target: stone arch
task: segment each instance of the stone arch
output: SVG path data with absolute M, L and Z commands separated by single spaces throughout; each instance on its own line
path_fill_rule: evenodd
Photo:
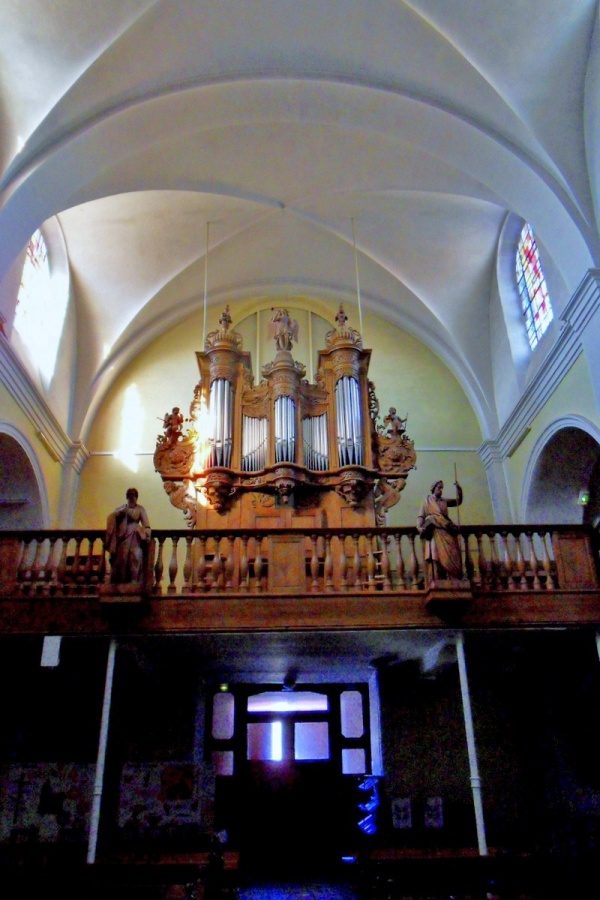
M 534 523 L 597 524 L 600 520 L 600 430 L 582 416 L 568 416 L 560 419 L 548 426 L 537 440 L 529 460 L 523 485 L 521 505 L 521 521 Z M 584 504 L 580 501 L 584 492 L 589 496 L 588 502 Z
M 26 439 L 17 429 L 5 422 L 0 422 L 0 530 L 21 529 L 32 529 L 49 527 L 49 509 L 43 476 L 36 455 Z

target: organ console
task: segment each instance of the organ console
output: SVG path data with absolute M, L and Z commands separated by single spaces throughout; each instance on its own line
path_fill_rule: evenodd
M 315 384 L 307 382 L 305 366 L 293 358 L 291 350 L 298 336 L 298 326 L 285 308 L 273 309 L 268 331 L 277 346 L 274 359 L 262 367 L 262 381 L 254 385 L 250 354 L 243 349 L 242 336 L 231 329 L 232 320 L 227 306 L 219 321 L 219 328 L 207 336 L 204 349 L 196 353 L 200 375 L 183 429 L 173 438 L 172 429 L 158 436 L 153 462 L 171 502 L 182 510 L 189 528 L 252 528 L 277 525 L 286 528 L 371 526 L 385 523 L 385 511 L 397 502 L 416 459 L 414 445 L 403 428 L 388 428 L 379 421 L 379 405 L 368 372 L 371 351 L 364 349 L 361 335 L 350 324 L 341 304 L 333 327 L 326 335 L 326 347 L 319 352 Z

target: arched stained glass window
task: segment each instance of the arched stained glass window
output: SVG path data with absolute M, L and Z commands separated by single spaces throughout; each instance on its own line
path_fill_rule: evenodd
M 539 257 L 537 245 L 531 227 L 527 224 L 523 227 L 519 240 L 516 258 L 516 272 L 517 282 L 524 314 L 527 336 L 531 349 L 535 348 L 551 322 L 553 317 L 552 308 Z
M 28 244 L 22 273 L 15 314 L 14 327 L 29 351 L 34 362 L 45 381 L 49 382 L 53 375 L 67 307 L 67 291 L 57 290 L 53 282 L 46 242 L 39 228 L 31 238 Z

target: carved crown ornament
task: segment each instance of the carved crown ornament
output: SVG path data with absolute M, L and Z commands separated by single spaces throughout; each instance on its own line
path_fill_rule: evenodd
M 292 349 L 299 337 L 298 325 L 286 308 L 273 308 L 268 328 L 275 345 L 274 359 L 262 367 L 260 384 L 254 384 L 250 355 L 244 350 L 242 336 L 231 329 L 232 320 L 227 306 L 219 321 L 219 328 L 208 335 L 203 351 L 196 352 L 200 376 L 186 417 L 177 406 L 163 416 L 163 433 L 157 436 L 154 463 L 171 504 L 180 509 L 189 528 L 201 527 L 207 509 L 217 513 L 228 524 L 247 521 L 242 511 L 287 509 L 299 516 L 319 510 L 320 521 L 343 522 L 345 508 L 358 524 L 374 524 L 399 498 L 409 472 L 417 465 L 414 444 L 406 432 L 407 417 L 401 418 L 393 407 L 380 422 L 379 404 L 368 371 L 371 350 L 364 350 L 360 333 L 349 325 L 341 304 L 333 327 L 326 335 L 326 347 L 319 352 L 314 385 L 305 380 L 306 366 L 292 358 Z

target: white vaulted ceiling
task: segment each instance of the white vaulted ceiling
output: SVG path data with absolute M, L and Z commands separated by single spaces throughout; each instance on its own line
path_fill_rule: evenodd
M 93 396 L 147 342 L 202 303 L 207 232 L 210 238 L 210 302 L 219 305 L 236 298 L 303 294 L 355 301 L 354 243 L 356 239 L 362 304 L 418 336 L 448 363 L 468 392 L 487 438 L 499 427 L 490 362 L 492 335 L 489 315 L 501 229 L 510 213 L 530 222 L 568 296 L 590 268 L 600 265 L 597 222 L 599 62 L 595 36 L 597 0 L 131 0 L 2 0 L 0 14 L 0 283 L 36 227 L 57 215 L 70 261 L 77 318 L 77 359 L 70 421 L 71 439 L 85 438 Z

